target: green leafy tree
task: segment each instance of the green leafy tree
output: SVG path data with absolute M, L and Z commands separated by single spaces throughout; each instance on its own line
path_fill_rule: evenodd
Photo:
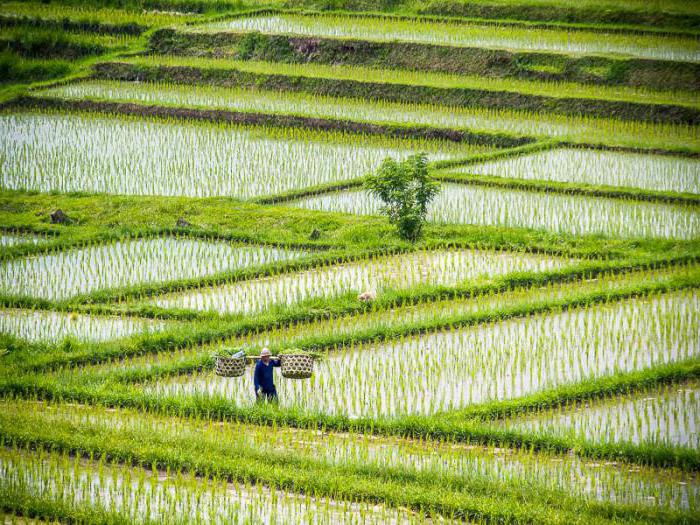
M 400 236 L 405 239 L 415 241 L 420 237 L 427 212 L 428 205 L 440 191 L 438 183 L 430 178 L 428 174 L 427 161 L 425 154 L 419 154 L 410 157 L 402 162 L 398 163 L 392 158 L 385 159 L 377 172 L 367 177 L 364 187 L 373 195 L 380 199 L 383 203 L 382 211 L 397 228 Z

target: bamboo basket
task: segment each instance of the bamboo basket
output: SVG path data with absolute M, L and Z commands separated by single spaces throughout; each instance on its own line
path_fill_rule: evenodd
M 245 356 L 236 358 L 218 355 L 219 356 L 215 356 L 215 373 L 220 376 L 227 377 L 239 377 L 244 375 L 247 365 L 247 360 Z
M 291 379 L 307 379 L 311 377 L 313 373 L 314 358 L 312 356 L 304 354 L 290 354 L 280 356 L 281 364 L 281 373 L 283 377 Z

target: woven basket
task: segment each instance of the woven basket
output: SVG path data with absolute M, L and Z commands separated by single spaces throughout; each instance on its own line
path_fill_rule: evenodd
M 227 377 L 238 377 L 244 375 L 247 365 L 247 360 L 245 356 L 243 357 L 236 358 L 224 356 L 215 356 L 215 373 L 220 376 Z
M 281 365 L 281 373 L 283 377 L 293 379 L 306 379 L 311 377 L 313 373 L 313 367 L 314 359 L 311 355 L 301 354 L 280 355 Z

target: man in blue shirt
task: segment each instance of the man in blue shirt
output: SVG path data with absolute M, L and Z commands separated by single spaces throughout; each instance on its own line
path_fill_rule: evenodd
M 273 376 L 273 367 L 278 367 L 282 365 L 279 359 L 271 359 L 271 354 L 268 348 L 264 348 L 261 353 L 260 359 L 256 364 L 254 372 L 254 384 L 256 396 L 258 400 L 272 401 L 276 402 L 278 398 Z

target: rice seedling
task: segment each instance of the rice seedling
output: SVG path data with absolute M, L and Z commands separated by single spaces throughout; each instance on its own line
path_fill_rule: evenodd
M 0 247 L 7 247 L 25 244 L 32 244 L 36 245 L 47 241 L 47 236 L 42 235 L 30 234 L 19 232 L 15 233 L 13 232 L 2 232 L 0 235 Z
M 517 319 L 423 335 L 414 335 L 376 344 L 354 343 L 335 352 L 317 364 L 317 373 L 308 381 L 278 380 L 281 406 L 325 414 L 341 414 L 351 417 L 409 414 L 431 414 L 491 400 L 512 399 L 545 389 L 624 371 L 641 370 L 657 364 L 696 358 L 700 344 L 700 297 L 695 289 L 618 303 L 598 305 L 574 311 L 535 316 L 526 320 Z M 187 396 L 210 398 L 242 405 L 254 404 L 251 371 L 244 380 L 231 380 L 214 376 L 210 371 L 146 386 L 148 392 L 161 396 Z
M 304 252 L 267 246 L 239 245 L 224 242 L 193 239 L 185 237 L 161 237 L 142 239 L 124 239 L 105 244 L 98 244 L 80 248 L 53 252 L 7 261 L 0 265 L 0 293 L 58 300 L 103 289 L 197 277 L 302 257 Z
M 429 86 L 513 92 L 561 98 L 563 92 L 568 97 L 635 102 L 645 104 L 656 103 L 699 107 L 700 103 L 698 94 L 687 91 L 664 91 L 635 86 L 595 86 L 559 81 L 539 82 L 530 80 L 510 78 L 493 78 L 443 73 L 434 73 L 400 70 L 392 79 L 392 83 L 403 83 Z M 202 67 L 223 67 L 252 72 L 307 76 L 318 76 L 322 78 L 340 78 L 364 81 L 380 81 L 382 74 L 393 73 L 387 70 L 370 69 L 357 66 L 325 66 L 321 64 L 290 64 L 282 63 L 277 71 L 272 67 L 274 63 L 155 55 L 127 59 L 128 63 L 155 65 L 190 65 Z M 222 103 L 222 95 L 236 92 L 235 88 L 200 85 L 201 93 L 186 86 L 164 82 L 160 83 L 132 83 L 131 89 L 142 98 L 148 98 L 148 86 L 160 86 L 162 90 L 167 90 L 166 94 L 150 93 L 150 100 L 156 101 L 180 93 L 181 100 L 205 100 Z M 83 84 L 90 87 L 109 81 L 86 80 L 81 82 L 47 89 L 47 93 L 73 93 Z M 277 95 L 282 97 L 282 101 L 293 100 L 298 93 L 277 90 Z M 230 104 L 235 103 L 236 96 L 223 99 Z M 378 107 L 392 104 L 378 99 Z M 422 106 L 416 102 L 405 106 Z M 315 111 L 301 106 L 300 110 Z M 405 117 L 406 122 L 412 122 L 411 118 Z M 110 81 L 117 86 L 120 81 Z M 450 118 L 448 113 L 442 118 Z
M 641 140 L 650 147 L 695 149 L 700 136 L 696 127 L 687 125 L 544 113 L 534 113 L 522 110 L 455 107 L 335 97 L 279 91 L 267 91 L 259 89 L 230 88 L 202 85 L 193 86 L 173 84 L 108 81 L 84 81 L 55 87 L 40 91 L 39 95 L 74 100 L 100 100 L 149 104 L 165 106 L 295 115 L 331 119 L 346 119 L 355 121 L 423 125 L 445 128 L 465 128 L 477 132 L 490 132 L 532 136 L 547 140 L 552 138 L 581 143 L 618 145 L 638 147 Z M 648 102 L 653 93 L 641 92 L 638 97 Z
M 696 208 L 677 205 L 574 196 L 499 189 L 451 184 L 442 184 L 442 191 L 430 206 L 428 219 L 434 222 L 529 228 L 578 235 L 588 235 L 593 234 L 619 237 L 693 239 L 700 235 L 700 216 Z M 377 215 L 380 210 L 380 203 L 364 191 L 345 191 L 309 197 L 290 202 L 289 205 L 314 210 L 373 215 Z
M 166 25 L 180 23 L 186 20 L 201 18 L 198 14 L 188 13 L 186 17 L 181 13 L 174 11 L 155 11 L 118 9 L 80 5 L 74 5 L 25 1 L 8 1 L 0 4 L 0 16 L 18 18 L 25 18 L 33 20 L 83 22 L 119 25 L 134 24 L 145 26 Z
M 588 441 L 603 442 L 631 442 L 637 444 L 646 443 L 692 447 L 696 449 L 700 448 L 700 420 L 700 385 L 696 380 L 685 383 L 664 385 L 653 390 L 634 394 L 615 397 L 607 400 L 561 407 L 554 410 L 502 422 L 507 428 L 544 433 L 551 435 L 565 435 Z
M 659 13 L 672 12 L 688 14 L 692 14 L 696 12 L 696 6 L 689 4 L 684 0 L 624 0 L 624 3 L 617 0 L 527 0 L 526 5 L 553 7 L 580 7 L 609 10 L 617 8 L 642 10 Z M 472 0 L 476 4 L 511 4 L 510 0 Z
M 482 279 L 517 271 L 543 271 L 564 267 L 569 261 L 562 258 L 530 254 L 461 249 L 433 251 L 416 251 L 394 256 L 375 257 L 345 264 L 330 265 L 302 272 L 290 273 L 248 281 L 240 281 L 220 286 L 191 290 L 156 297 L 148 302 L 164 308 L 178 308 L 196 310 L 215 311 L 219 313 L 255 313 L 277 305 L 289 305 L 311 298 L 331 297 L 345 293 L 361 293 L 368 290 L 379 291 L 390 288 L 394 289 L 409 288 L 418 284 L 449 285 L 465 281 Z
M 4 333 L 33 342 L 43 341 L 52 342 L 57 342 L 67 338 L 90 341 L 105 341 L 140 333 L 152 332 L 164 328 L 166 323 L 154 320 L 128 317 L 96 316 L 84 314 L 36 310 L 0 309 L 0 333 Z
M 120 63 L 150 66 L 177 66 L 238 71 L 266 75 L 273 75 L 379 83 L 390 86 L 395 84 L 450 89 L 484 90 L 493 92 L 496 97 L 501 91 L 556 98 L 565 98 L 673 104 L 698 108 L 700 103 L 697 93 L 679 90 L 657 90 L 643 87 L 590 85 L 563 81 L 537 81 L 513 78 L 496 78 L 448 73 L 407 70 L 382 69 L 357 65 L 304 63 L 295 63 L 237 60 L 233 57 L 216 58 L 162 55 L 146 55 L 119 59 Z M 384 97 L 374 95 L 371 99 Z M 351 92 L 344 96 L 352 96 Z
M 565 148 L 538 152 L 526 155 L 487 162 L 470 166 L 457 171 L 461 172 L 531 180 L 542 180 L 612 186 L 633 187 L 652 190 L 700 193 L 700 160 L 675 157 L 581 149 Z
M 399 139 L 335 133 L 323 133 L 300 129 L 245 127 L 211 123 L 134 119 L 103 116 L 48 113 L 0 114 L 0 154 L 4 159 L 0 175 L 3 188 L 44 191 L 104 193 L 201 197 L 226 196 L 249 198 L 358 177 L 370 172 L 387 156 L 402 158 L 423 151 L 435 160 L 464 156 L 487 148 L 444 141 Z
M 700 45 L 696 39 L 688 37 L 639 35 L 575 30 L 516 27 L 505 25 L 427 21 L 340 15 L 307 16 L 291 14 L 243 17 L 192 27 L 191 32 L 242 32 L 257 31 L 269 34 L 287 34 L 314 37 L 323 37 L 387 41 L 402 41 L 454 46 L 553 52 L 575 54 L 607 54 L 642 58 L 696 62 L 700 62 Z
M 225 447 L 238 451 L 248 450 L 268 454 L 292 454 L 297 457 L 326 462 L 330 469 L 352 465 L 387 470 L 392 469 L 429 474 L 436 477 L 481 478 L 503 483 L 536 485 L 555 490 L 562 490 L 594 500 L 646 505 L 658 505 L 678 509 L 696 510 L 700 504 L 700 486 L 693 475 L 673 470 L 662 470 L 623 464 L 607 464 L 589 461 L 574 454 L 561 456 L 516 449 L 511 450 L 428 440 L 378 436 L 361 433 L 348 434 L 307 429 L 259 426 L 234 422 L 222 424 L 208 420 L 158 416 L 125 409 L 107 409 L 93 406 L 54 404 L 24 400 L 3 402 L 0 406 L 0 420 L 19 431 L 28 425 L 42 424 L 60 433 L 65 429 L 78 427 L 83 431 L 99 435 L 160 436 L 165 439 L 191 440 L 212 451 Z
M 338 501 L 293 493 L 248 483 L 230 483 L 220 479 L 197 478 L 179 471 L 149 471 L 112 464 L 103 458 L 86 461 L 63 454 L 52 454 L 42 450 L 35 453 L 14 449 L 2 449 L 0 453 L 0 492 L 6 501 L 39 499 L 82 510 L 95 518 L 107 512 L 115 513 L 133 523 L 150 523 L 161 522 L 229 524 L 286 522 L 307 523 L 419 523 L 423 518 L 405 510 L 398 510 L 374 504 Z

